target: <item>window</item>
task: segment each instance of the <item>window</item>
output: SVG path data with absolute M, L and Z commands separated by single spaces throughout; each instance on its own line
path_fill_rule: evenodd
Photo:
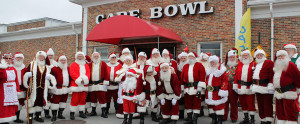
M 220 58 L 222 62 L 222 42 L 198 42 L 197 47 L 197 52 L 198 56 L 201 52 L 211 52 L 211 55 L 216 55 L 220 57 Z
M 108 51 L 108 47 L 96 47 L 95 46 L 94 51 L 97 52 L 101 53 L 101 60 L 107 62 L 108 62 L 108 55 L 109 55 Z

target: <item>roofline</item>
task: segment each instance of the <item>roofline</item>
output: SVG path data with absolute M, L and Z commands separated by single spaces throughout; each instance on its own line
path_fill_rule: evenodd
M 264 1 L 248 1 L 247 4 L 249 7 L 264 6 L 269 6 L 270 3 L 277 4 L 285 4 L 296 3 L 300 3 L 300 1 L 298 0 L 266 0 Z
M 113 3 L 123 1 L 127 1 L 125 0 L 69 0 L 69 2 L 82 6 L 83 8 L 88 7 L 96 6 L 100 5 Z
M 70 23 L 66 21 L 65 21 L 52 18 L 47 17 L 43 17 L 43 18 L 34 19 L 25 21 L 15 22 L 16 23 L 2 24 L 8 26 L 13 26 L 17 25 L 30 23 L 35 22 L 42 21 L 51 20 L 58 21 L 64 23 Z

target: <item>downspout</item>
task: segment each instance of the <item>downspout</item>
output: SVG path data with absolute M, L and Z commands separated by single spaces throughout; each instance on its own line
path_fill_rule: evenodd
M 271 22 L 271 60 L 274 61 L 274 22 L 273 9 L 273 5 L 274 4 L 270 3 L 270 8 Z
M 75 29 L 75 24 L 72 24 L 72 29 L 76 35 L 76 54 L 78 51 L 78 34 L 76 30 Z

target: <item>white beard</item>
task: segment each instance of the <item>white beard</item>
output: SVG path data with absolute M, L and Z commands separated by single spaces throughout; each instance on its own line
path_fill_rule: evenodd
M 160 60 L 161 62 L 161 57 L 156 58 L 152 57 L 151 60 L 153 63 L 154 64 L 159 64 Z
M 211 72 L 211 73 L 217 70 L 218 70 L 219 64 L 219 63 L 214 67 L 212 67 L 209 63 L 209 72 Z
M 126 78 L 122 85 L 124 90 L 127 92 L 131 91 L 129 90 L 134 91 L 136 88 L 137 79 L 134 77 L 128 78 L 130 77 L 126 77 Z
M 126 55 L 122 55 L 121 54 L 120 59 L 123 63 L 126 57 Z M 134 57 L 130 54 L 127 56 L 130 56 L 132 58 Z
M 99 59 L 93 59 L 93 62 L 97 64 L 101 62 L 101 58 L 97 58 Z
M 164 58 L 166 57 L 162 57 L 160 62 L 163 63 L 170 63 L 170 57 Z
M 246 65 L 250 64 L 252 60 L 249 58 L 245 59 L 243 58 L 242 57 L 240 61 L 245 65 Z
M 189 59 L 188 62 L 191 66 L 192 65 L 196 63 L 198 61 L 195 59 Z
M 3 58 L 1 61 L 1 64 L 5 65 L 9 67 L 10 67 L 14 66 L 12 64 L 8 64 Z
M 149 82 L 150 84 L 150 90 L 155 90 L 156 88 L 156 82 L 153 75 L 149 76 L 146 75 L 145 80 Z
M 80 65 L 82 65 L 86 64 L 85 60 L 77 60 L 76 58 L 75 62 Z
M 170 69 L 166 72 L 160 71 L 160 79 L 163 81 L 170 81 L 171 77 L 171 69 Z
M 261 63 L 265 61 L 267 59 L 264 57 L 260 59 L 256 58 L 256 62 L 259 63 Z
M 143 61 L 139 59 L 138 58 L 137 65 L 145 65 L 146 61 Z
M 112 61 L 111 59 L 109 62 L 109 63 L 113 65 L 117 63 L 117 60 Z
M 39 67 L 40 66 L 45 66 L 46 63 L 45 60 L 41 61 L 38 59 L 36 61 Z
M 68 67 L 67 63 L 63 64 L 60 62 L 58 62 L 58 67 L 62 69 L 62 70 L 67 69 L 67 65 Z
M 23 60 L 19 61 L 15 60 L 14 61 L 13 65 L 17 67 L 21 67 L 23 64 Z
M 183 62 L 179 61 L 181 62 L 178 64 L 178 70 L 181 71 L 182 71 L 182 70 L 184 66 L 184 65 L 188 64 L 188 61 Z
M 228 60 L 227 64 L 229 67 L 233 67 L 237 66 L 238 62 L 237 64 L 236 60 L 232 61 Z
M 287 68 L 289 64 L 289 60 L 286 56 L 285 59 L 281 60 L 277 59 L 275 62 L 274 67 L 274 71 L 285 71 Z

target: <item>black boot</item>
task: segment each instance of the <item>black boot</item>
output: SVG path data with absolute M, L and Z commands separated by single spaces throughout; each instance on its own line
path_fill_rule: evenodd
M 193 123 L 193 124 L 197 124 L 197 120 L 199 116 L 199 114 L 195 114 L 194 112 Z
M 152 112 L 151 113 L 152 121 L 157 122 L 159 122 L 159 119 L 158 121 L 156 113 Z
M 102 110 L 101 117 L 105 118 L 109 118 L 108 117 L 106 113 L 106 108 L 101 108 Z
M 58 118 L 61 119 L 65 119 L 65 117 L 63 115 L 64 108 L 59 108 L 58 115 L 57 119 Z
M 222 124 L 223 120 L 223 115 L 217 115 L 217 120 L 218 124 Z
M 183 123 L 186 124 L 192 124 L 193 120 L 192 119 L 192 114 L 194 113 L 190 112 L 192 113 L 187 113 L 188 117 L 187 118 L 187 122 Z
M 264 123 L 266 124 L 272 124 L 272 122 L 268 121 L 266 122 Z
M 164 119 L 164 118 L 158 123 L 161 124 L 169 124 L 170 120 L 171 121 L 168 117 L 168 119 Z
M 41 117 L 41 112 L 36 112 L 35 115 L 35 120 L 39 122 L 44 122 L 44 121 Z
M 184 110 L 180 110 L 179 113 L 179 119 L 184 119 Z
M 116 102 L 114 102 L 115 113 L 117 114 L 118 112 L 118 103 Z
M 249 124 L 255 124 L 255 119 L 254 115 L 250 115 L 251 119 Z
M 110 104 L 112 103 L 109 102 L 107 103 L 106 104 L 105 113 L 108 114 L 109 114 Z
M 144 116 L 145 114 L 144 113 L 140 113 L 140 124 L 144 124 Z
M 162 117 L 162 111 L 161 109 L 158 115 L 157 114 L 157 119 L 160 120 L 164 119 Z
M 83 118 L 87 118 L 85 114 L 84 115 L 83 111 L 79 111 L 79 117 Z
M 57 120 L 56 116 L 57 118 L 57 110 L 52 110 L 52 117 L 51 121 L 56 121 Z
M 97 116 L 96 109 L 96 107 L 92 107 L 92 110 L 90 114 L 88 115 L 93 116 Z
M 204 109 L 203 111 L 204 107 L 205 106 L 201 106 L 201 108 L 199 116 L 200 117 L 204 116 Z
M 13 121 L 16 123 L 24 123 L 22 122 L 24 121 L 19 119 L 20 111 L 18 111 L 14 114 L 16 114 L 16 120 Z
M 75 120 L 75 115 L 74 117 L 75 112 L 70 112 L 70 120 Z
M 33 118 L 33 114 L 29 114 L 29 124 L 32 124 Z
M 45 118 L 51 118 L 51 116 L 49 114 L 49 110 L 44 110 Z
M 210 114 L 209 115 L 212 119 L 212 120 L 211 124 L 217 124 L 217 117 L 215 113 Z
M 249 122 L 249 117 L 248 113 L 244 113 L 244 117 L 243 121 L 242 121 L 238 124 L 248 124 Z
M 168 124 L 177 124 L 177 120 L 170 120 L 172 121 Z
M 128 123 L 126 124 L 132 124 L 132 122 L 133 114 L 129 114 L 129 115 Z
M 124 119 L 122 124 L 127 124 L 127 122 L 128 114 L 124 114 Z

